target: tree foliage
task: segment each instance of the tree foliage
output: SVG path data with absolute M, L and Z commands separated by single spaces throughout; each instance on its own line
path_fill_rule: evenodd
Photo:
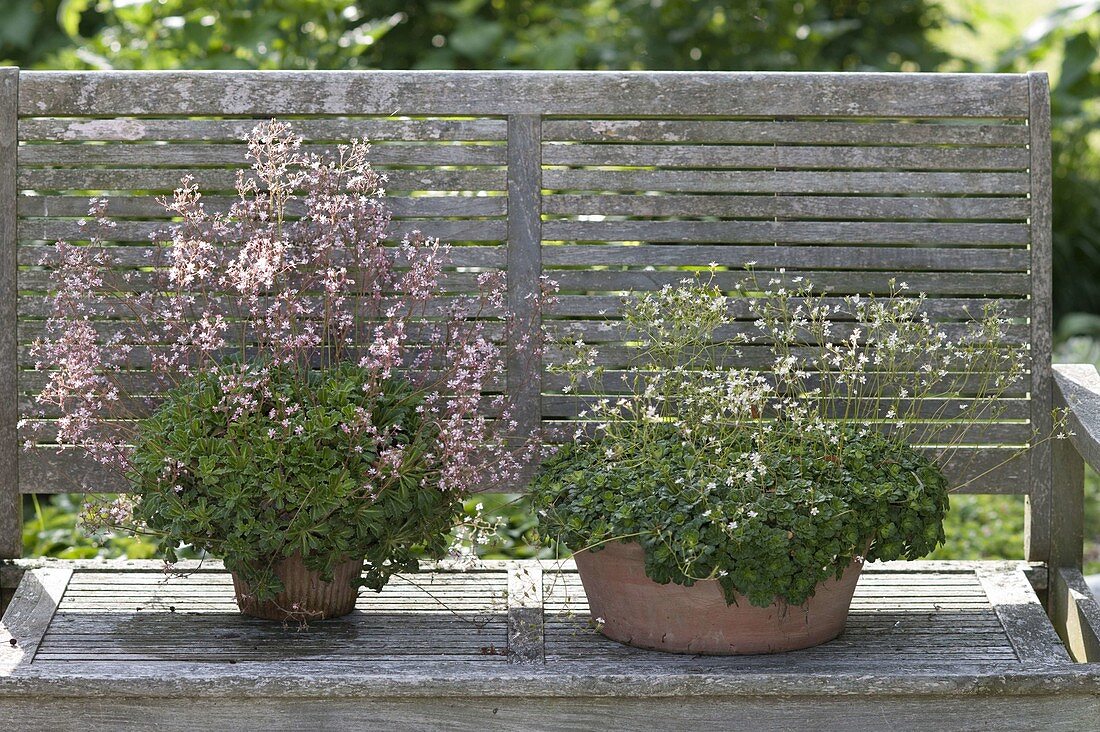
M 1034 24 L 1015 45 L 1004 54 L 999 68 L 1006 71 L 1032 68 L 1061 59 L 1051 92 L 1053 180 L 1053 224 L 1054 274 L 1059 284 L 1053 289 L 1056 316 L 1076 312 L 1100 313 L 1100 195 L 1100 152 L 1096 131 L 1100 126 L 1100 0 L 1067 2 Z M 1100 328 L 1094 328 L 1087 334 L 1100 336 Z
M 713 0 L 387 0 L 370 3 L 349 3 L 344 0 L 210 0 L 201 4 L 179 0 L 2 0 L 17 18 L 35 17 L 42 33 L 51 32 L 69 41 L 66 48 L 49 47 L 45 64 L 53 67 L 134 69 L 207 68 L 213 69 L 463 68 L 773 70 L 930 70 L 949 58 L 928 39 L 927 32 L 944 24 L 944 12 L 933 0 L 757 0 L 735 3 Z M 2 54 L 25 66 L 44 62 L 40 43 L 6 46 Z M 9 35 L 26 33 L 9 26 Z

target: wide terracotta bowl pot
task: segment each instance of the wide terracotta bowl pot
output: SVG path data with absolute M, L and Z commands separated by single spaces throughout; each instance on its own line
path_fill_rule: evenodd
M 818 585 L 814 595 L 801 607 L 778 602 L 764 608 L 751 605 L 746 597 L 738 597 L 737 604 L 727 605 L 720 584 L 715 580 L 701 581 L 688 588 L 674 583 L 658 584 L 647 577 L 644 568 L 644 550 L 639 543 L 611 542 L 598 551 L 580 551 L 574 557 L 587 596 L 592 618 L 597 621 L 601 633 L 609 638 L 632 646 L 675 653 L 724 655 L 775 653 L 811 647 L 836 638 L 843 630 L 862 564 L 855 561 L 838 580 L 831 578 Z
M 305 567 L 299 553 L 275 563 L 273 570 L 284 586 L 283 591 L 271 599 L 259 601 L 247 583 L 234 572 L 232 576 L 237 604 L 241 612 L 247 615 L 270 620 L 308 622 L 333 618 L 348 614 L 354 609 L 358 594 L 358 587 L 352 583 L 361 576 L 364 561 L 360 559 L 345 561 L 334 568 L 332 581 L 322 581 L 318 573 Z

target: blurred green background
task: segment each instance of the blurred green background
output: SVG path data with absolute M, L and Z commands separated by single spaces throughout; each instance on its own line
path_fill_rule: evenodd
M 79 69 L 370 69 L 374 68 L 986 71 L 1048 70 L 1052 79 L 1054 182 L 1054 260 L 1057 361 L 1100 362 L 1100 106 L 1100 0 L 745 0 L 734 3 L 718 0 L 411 0 L 350 3 L 337 0 L 0 0 L 0 62 L 28 68 Z M 1019 557 L 1023 547 L 1023 506 L 1020 497 L 955 497 L 948 527 L 949 544 L 936 553 L 941 558 Z M 63 496 L 29 497 L 25 505 L 25 550 L 28 555 L 152 557 L 158 548 L 144 540 L 121 536 L 95 543 L 75 529 L 76 498 Z M 476 499 L 503 522 L 496 543 L 480 550 L 490 556 L 528 556 L 537 551 L 533 520 L 522 498 L 492 496 Z M 1090 571 L 1100 571 L 1100 477 L 1087 475 L 1087 560 Z

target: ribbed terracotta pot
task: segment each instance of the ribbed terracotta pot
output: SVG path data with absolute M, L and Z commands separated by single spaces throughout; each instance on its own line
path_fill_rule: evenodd
M 348 614 L 354 609 L 359 589 L 352 583 L 362 575 L 363 559 L 348 560 L 334 567 L 332 582 L 322 581 L 318 573 L 305 567 L 299 553 L 275 563 L 273 569 L 276 575 L 282 582 L 284 590 L 273 598 L 262 601 L 257 600 L 247 583 L 234 572 L 232 576 L 238 606 L 241 612 L 247 615 L 271 620 L 307 622 L 337 617 Z
M 691 588 L 673 583 L 661 585 L 645 575 L 643 548 L 638 543 L 610 542 L 597 552 L 583 551 L 574 555 L 593 618 L 599 622 L 600 632 L 609 638 L 633 646 L 674 653 L 723 655 L 775 653 L 810 647 L 836 638 L 843 630 L 862 564 L 855 561 L 838 580 L 832 578 L 818 585 L 814 595 L 801 607 L 778 602 L 763 608 L 751 605 L 747 598 L 739 597 L 737 604 L 727 605 L 719 582 L 712 580 L 696 582 Z

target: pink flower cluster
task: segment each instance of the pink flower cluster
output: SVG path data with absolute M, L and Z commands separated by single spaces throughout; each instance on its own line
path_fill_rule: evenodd
M 51 315 L 32 353 L 49 379 L 38 397 L 39 413 L 24 423 L 29 445 L 44 443 L 83 450 L 93 459 L 127 474 L 129 432 L 156 402 L 148 398 L 196 372 L 217 371 L 224 382 L 225 403 L 215 406 L 234 419 L 273 403 L 267 371 L 287 366 L 304 379 L 313 370 L 351 361 L 366 370 L 365 393 L 378 393 L 385 380 L 398 376 L 409 380 L 425 395 L 420 414 L 438 432 L 439 489 L 463 493 L 512 486 L 540 452 L 538 434 L 518 434 L 510 397 L 496 393 L 513 343 L 533 370 L 541 363 L 542 336 L 512 334 L 530 327 L 507 312 L 505 273 L 491 270 L 477 275 L 480 294 L 460 297 L 444 293 L 450 247 L 415 231 L 395 245 L 385 242 L 391 217 L 384 200 L 384 177 L 370 167 L 366 142 L 355 141 L 327 156 L 305 151 L 290 125 L 275 120 L 256 126 L 247 141 L 251 170 L 237 174 L 237 199 L 224 211 L 210 211 L 193 180 L 185 178 L 172 197 L 160 201 L 176 222 L 153 242 L 140 266 L 113 258 L 104 201 L 94 202 L 86 245 L 59 244 L 44 264 L 52 269 Z M 355 426 L 366 439 L 378 439 L 379 473 L 400 472 L 403 453 L 389 445 L 392 437 Z M 554 295 L 554 283 L 544 282 L 538 308 Z M 278 402 L 277 409 L 289 419 L 300 406 Z

